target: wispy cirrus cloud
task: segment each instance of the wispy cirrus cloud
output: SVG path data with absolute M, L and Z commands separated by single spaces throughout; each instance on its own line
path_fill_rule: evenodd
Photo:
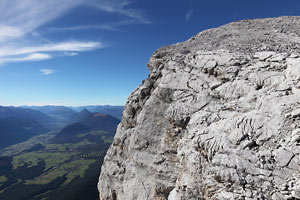
M 34 61 L 39 61 L 48 59 L 52 58 L 52 56 L 48 54 L 34 53 L 26 55 L 25 55 L 14 57 L 15 56 L 9 57 L 0 57 L 0 64 L 6 63 L 17 62 Z
M 16 34 L 10 35 L 6 34 L 0 35 L 0 41 L 5 41 L 24 36 L 28 33 L 33 31 L 39 27 L 52 20 L 62 16 L 68 11 L 78 6 L 82 3 L 82 0 L 66 0 L 62 1 L 56 0 L 47 1 L 35 0 L 2 0 L 0 3 L 0 25 L 1 23 L 0 29 L 3 30 L 7 33 L 12 32 Z
M 74 41 L 67 41 L 68 39 L 62 38 L 60 42 L 56 42 L 50 41 L 39 34 L 39 29 L 55 19 L 57 19 L 67 14 L 75 8 L 83 6 L 100 11 L 123 16 L 128 19 L 106 25 L 100 24 L 84 26 L 65 27 L 53 28 L 54 31 L 73 31 L 87 29 L 95 29 L 118 30 L 117 26 L 133 23 L 141 23 L 148 24 L 150 22 L 141 10 L 129 9 L 128 6 L 135 1 L 123 0 L 53 0 L 49 1 L 39 0 L 0 0 L 0 64 L 11 62 L 36 61 L 53 58 L 58 54 L 68 56 L 75 56 L 81 52 L 88 51 L 105 47 L 102 43 L 96 40 L 87 42 L 78 40 Z
M 185 17 L 185 21 L 188 22 L 192 16 L 194 12 L 194 9 L 190 9 L 187 13 Z
M 115 13 L 123 15 L 135 20 L 137 22 L 145 24 L 150 24 L 151 22 L 146 16 L 143 11 L 135 9 L 132 9 L 128 8 L 129 5 L 135 2 L 137 2 L 137 0 L 87 0 L 86 3 L 86 4 L 103 11 L 111 13 Z
M 104 46 L 99 42 L 86 42 L 76 41 L 72 41 L 70 42 L 65 42 L 50 44 L 46 44 L 33 46 L 29 46 L 21 47 L 23 46 L 17 47 L 7 47 L 1 48 L 0 46 L 0 53 L 1 57 L 13 56 L 17 55 L 30 54 L 40 52 L 65 52 L 63 51 L 72 52 L 80 52 L 92 50 L 99 48 L 101 48 Z
M 40 74 L 43 75 L 50 75 L 55 73 L 56 71 L 53 69 L 40 69 Z
M 96 24 L 92 25 L 82 25 L 67 27 L 51 27 L 47 30 L 49 31 L 52 32 L 56 32 L 73 31 L 78 31 L 90 29 L 99 29 L 111 31 L 121 31 L 121 29 L 119 27 L 132 24 L 143 24 L 143 22 L 138 20 L 132 19 L 128 19 L 130 20 L 124 20 L 112 23 L 104 24 L 99 24 L 101 25 Z
M 71 31 L 75 31 L 91 29 L 99 29 L 113 31 L 119 31 L 119 30 L 115 25 L 111 24 L 106 24 L 108 25 L 82 25 L 67 27 L 50 27 L 48 30 L 52 32 L 56 32 Z
M 102 48 L 104 46 L 99 42 L 86 42 L 72 41 L 70 42 L 64 42 L 53 44 L 47 44 L 32 46 L 28 46 L 0 47 L 0 64 L 12 62 L 36 61 L 39 61 L 49 59 L 54 57 L 49 53 L 57 52 L 61 52 L 65 55 L 69 56 L 73 56 L 78 55 L 79 52 L 81 52 L 93 50 L 98 48 Z
M 0 42 L 2 42 L 6 41 L 10 39 L 22 37 L 24 34 L 24 32 L 20 29 L 16 27 L 3 25 L 0 25 Z

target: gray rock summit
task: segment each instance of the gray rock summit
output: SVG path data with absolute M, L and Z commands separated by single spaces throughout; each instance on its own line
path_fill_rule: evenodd
M 273 200 L 300 199 L 300 52 L 300 17 L 282 17 L 275 18 L 237 21 L 221 27 L 204 31 L 185 42 L 158 49 L 149 60 L 149 76 L 129 97 L 113 143 L 108 151 L 103 164 L 98 186 L 101 200 L 221 200 L 246 199 Z

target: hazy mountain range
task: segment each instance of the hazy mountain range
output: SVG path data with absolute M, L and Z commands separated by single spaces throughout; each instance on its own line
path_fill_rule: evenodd
M 115 131 L 113 127 L 117 125 L 122 114 L 123 106 L 95 106 L 79 107 L 51 106 L 36 106 L 8 107 L 0 106 L 0 148 L 4 148 L 4 147 L 22 142 L 30 138 L 30 137 L 46 133 L 50 131 L 58 132 L 67 126 L 76 123 L 81 123 L 76 125 L 86 126 L 90 131 L 91 127 L 96 127 L 109 132 L 113 132 Z M 104 111 L 101 113 L 95 111 L 95 110 Z
M 49 131 L 50 130 L 46 128 L 33 119 L 28 119 L 13 117 L 8 117 L 6 118 L 0 119 L 0 148 L 3 148 L 7 146 L 22 142 L 32 137 Z
M 97 112 L 110 115 L 120 119 L 122 118 L 122 114 L 124 107 L 125 106 L 117 106 L 103 105 L 105 106 L 97 105 L 90 105 L 86 106 L 82 106 L 74 107 L 68 106 L 70 107 L 64 106 L 22 106 L 22 108 L 29 108 L 33 110 L 39 111 L 43 113 L 53 117 L 57 119 L 61 119 L 63 120 L 85 109 L 86 109 L 91 112 Z
M 81 138 L 77 138 L 73 135 L 79 134 L 83 132 L 86 132 L 98 130 L 105 131 L 107 136 L 112 137 L 114 136 L 116 129 L 117 126 L 120 122 L 120 120 L 112 116 L 104 114 L 98 113 L 92 113 L 87 110 L 88 109 L 83 109 L 79 114 L 78 113 L 74 119 L 73 117 L 73 123 L 69 125 L 64 128 L 59 132 L 58 132 L 54 138 L 54 141 L 57 143 L 78 142 Z
M 55 119 L 51 117 L 44 113 L 40 112 L 36 110 L 26 108 L 18 107 L 11 107 L 13 106 L 8 107 L 0 106 L 0 119 L 2 119 L 14 117 L 21 119 L 29 119 L 34 120 L 38 123 L 45 127 L 50 128 L 52 128 L 53 127 L 55 123 Z
M 120 119 L 108 114 L 93 112 L 83 107 L 75 109 L 62 106 L 29 106 L 25 107 L 0 107 L 0 199 L 18 200 L 21 199 L 41 199 L 56 200 L 79 199 L 93 200 L 98 198 L 98 192 L 95 186 L 98 180 L 99 172 L 105 154 L 114 136 L 117 126 L 120 122 Z M 88 108 L 90 109 L 111 111 L 115 114 L 121 115 L 123 107 L 108 106 L 102 107 L 93 106 Z

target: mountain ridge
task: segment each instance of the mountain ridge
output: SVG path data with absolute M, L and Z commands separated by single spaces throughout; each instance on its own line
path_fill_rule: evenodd
M 80 121 L 82 125 L 90 127 L 89 129 L 93 129 L 97 126 L 98 129 L 104 127 L 104 129 L 112 134 L 114 134 L 115 129 L 110 129 L 110 127 L 115 127 L 119 123 L 119 119 L 112 117 L 113 116 L 97 113 L 92 113 L 85 109 L 84 109 L 79 113 L 68 107 L 60 106 L 25 106 L 21 107 L 5 106 L 0 106 L 0 121 L 1 125 L 0 138 L 0 148 L 4 148 L 8 146 L 13 145 L 25 141 L 31 137 L 46 133 L 50 131 L 59 131 L 67 126 Z
M 50 130 L 44 127 L 34 120 L 30 119 L 25 119 L 14 117 L 7 117 L 9 118 L 4 118 L 0 119 L 0 128 L 1 132 L 0 137 L 0 148 L 2 148 L 25 141 L 31 137 L 46 133 Z
M 58 132 L 53 131 L 36 137 L 33 137 L 26 141 L 0 150 L 0 199 L 8 199 L 12 200 L 27 199 L 60 199 L 64 200 L 69 199 L 89 199 L 93 200 L 97 199 L 98 192 L 96 187 L 91 187 L 96 185 L 100 170 L 98 166 L 102 164 L 106 151 L 111 143 L 117 126 L 120 120 L 111 116 L 99 113 L 92 113 L 84 109 L 81 113 L 75 113 L 78 121 L 72 124 L 68 125 Z M 16 127 L 27 127 L 28 123 L 24 122 L 18 118 L 12 118 L 7 123 L 12 122 L 12 124 L 18 122 Z M 0 119 L 0 129 L 3 130 L 1 122 L 5 120 Z M 0 135 L 0 145 L 2 140 L 3 131 Z M 109 128 L 107 126 L 114 126 Z
M 0 106 L 0 119 L 4 118 L 13 117 L 21 118 L 26 119 L 31 119 L 35 120 L 42 125 L 48 128 L 51 127 L 52 123 L 53 123 L 54 119 L 45 114 L 35 110 L 18 107 L 9 106 L 9 107 Z
M 124 106 L 101 105 L 97 105 L 77 106 L 58 106 L 60 105 L 54 106 L 50 105 L 40 106 L 24 106 L 26 105 L 20 107 L 24 108 L 28 108 L 39 111 L 43 113 L 59 119 L 61 115 L 62 116 L 66 117 L 66 114 L 69 118 L 70 117 L 74 114 L 79 112 L 85 109 L 89 110 L 91 112 L 97 112 L 105 114 L 108 114 L 117 118 L 121 119 Z M 61 113 L 59 111 L 65 111 Z
M 93 113 L 89 112 L 86 108 L 79 113 L 78 114 L 74 120 L 73 118 L 73 123 L 65 127 L 59 132 L 57 133 L 53 139 L 53 142 L 58 143 L 76 142 L 81 139 L 76 137 L 79 133 L 91 131 L 93 130 L 96 131 L 100 130 L 106 132 L 107 132 L 106 136 L 112 137 L 115 133 L 116 128 L 117 126 L 120 122 L 120 120 L 112 116 L 99 113 Z

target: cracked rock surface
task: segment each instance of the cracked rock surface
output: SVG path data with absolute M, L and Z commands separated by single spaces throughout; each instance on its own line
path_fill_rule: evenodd
M 158 49 L 148 62 L 149 76 L 129 97 L 113 143 L 107 153 L 101 172 L 98 185 L 101 200 L 229 200 L 233 199 L 248 200 L 273 200 L 300 199 L 300 53 L 300 17 L 282 17 L 266 19 L 244 20 L 202 32 L 185 42 Z

